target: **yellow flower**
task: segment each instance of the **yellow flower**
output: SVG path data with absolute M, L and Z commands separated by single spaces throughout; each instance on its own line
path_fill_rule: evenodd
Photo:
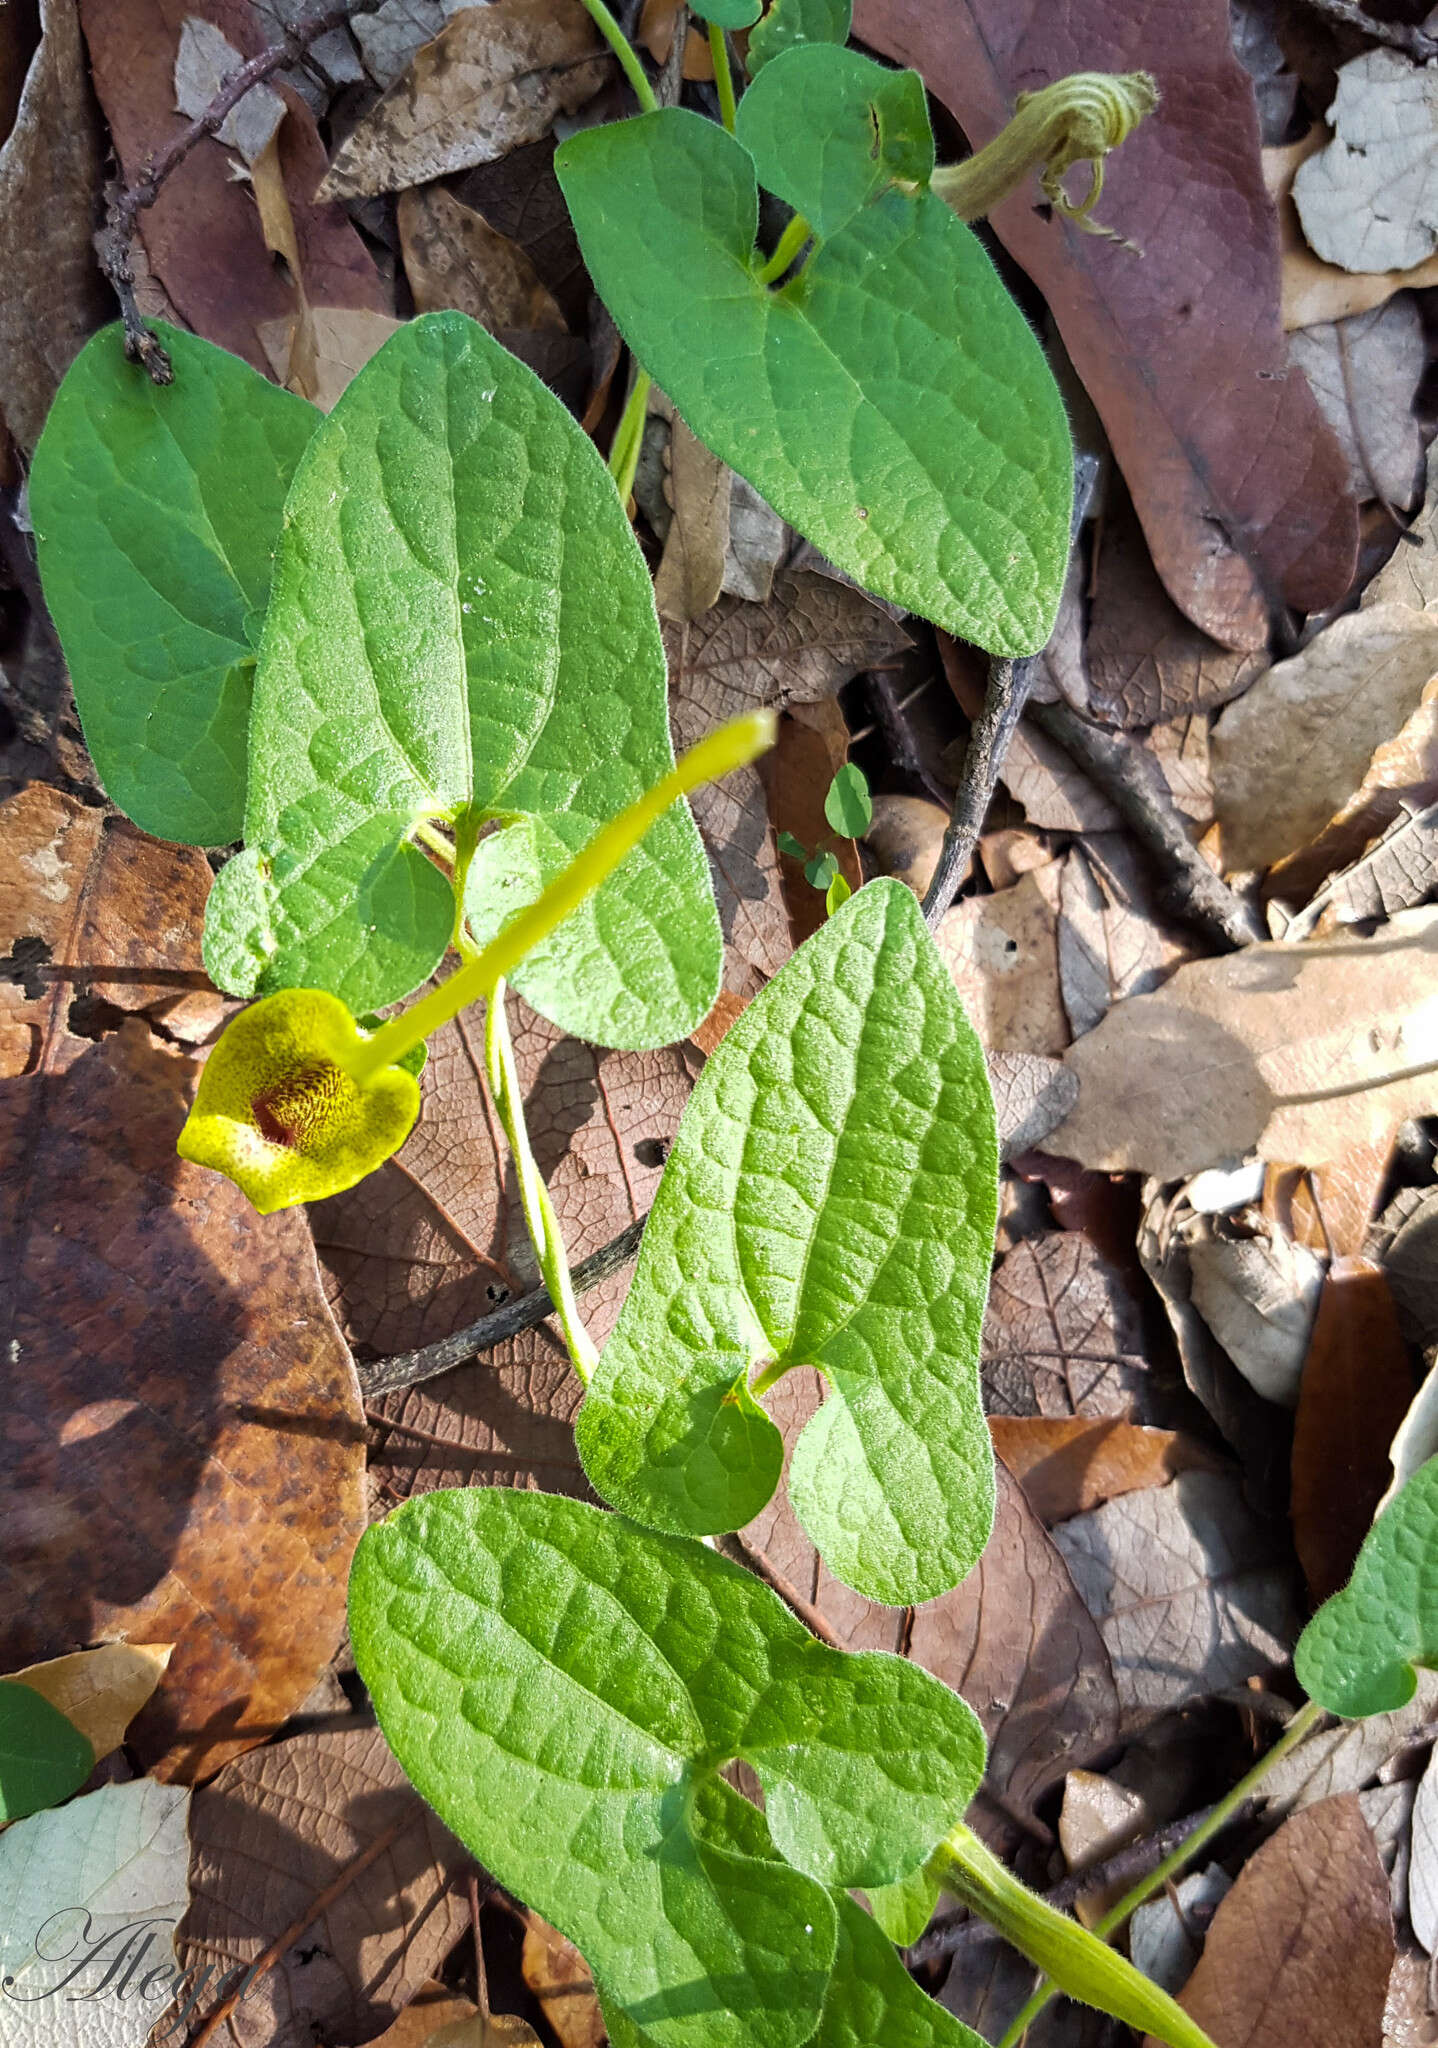
M 398 1149 L 413 1127 L 420 1109 L 420 1088 L 412 1073 L 390 1064 L 358 1080 L 352 1070 L 367 1039 L 342 1001 L 322 991 L 288 990 L 259 1001 L 234 1017 L 211 1054 L 177 1146 L 181 1157 L 227 1174 L 262 1214 L 343 1191 L 365 1177 Z

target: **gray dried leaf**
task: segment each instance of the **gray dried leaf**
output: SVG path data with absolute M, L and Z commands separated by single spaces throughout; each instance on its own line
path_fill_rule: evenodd
M 219 29 L 201 16 L 188 16 L 183 24 L 176 56 L 174 79 L 176 108 L 192 120 L 202 114 L 216 95 L 224 78 L 241 67 L 244 60 Z M 262 83 L 248 90 L 216 131 L 218 141 L 237 151 L 250 166 L 273 139 L 285 115 L 285 103 L 278 93 Z
M 1263 1399 L 1290 1408 L 1296 1406 L 1301 1376 L 1327 1265 L 1310 1249 L 1281 1234 L 1234 1237 L 1206 1217 L 1207 1228 L 1195 1229 L 1188 1239 L 1192 1301 L 1214 1336 L 1246 1380 Z
M 1043 1140 L 1069 1112 L 1077 1098 L 1077 1083 L 1062 1062 L 1039 1055 L 1019 1052 L 991 1052 L 986 1056 L 989 1077 L 995 1100 L 1001 1155 L 1006 1158 L 1040 1146 Z
M 1265 1777 L 1261 1791 L 1270 1817 L 1284 1814 L 1339 1794 L 1361 1790 L 1375 1779 L 1381 1769 L 1420 1739 L 1431 1739 L 1438 1714 L 1438 1673 L 1420 1670 L 1414 1699 L 1401 1709 L 1355 1722 L 1343 1722 L 1312 1735 Z
M 1401 293 L 1385 305 L 1342 321 L 1303 328 L 1289 336 L 1290 358 L 1303 372 L 1348 461 L 1355 495 L 1360 502 L 1375 498 L 1407 509 L 1413 504 L 1421 471 L 1424 444 L 1412 406 L 1428 359 L 1421 318 L 1413 296 Z
M 994 1272 L 985 1324 L 982 1369 L 986 1411 L 1000 1415 L 1088 1416 L 1148 1420 L 1150 1393 L 1140 1311 L 1120 1273 L 1079 1232 L 1057 1231 L 1020 1243 L 1005 1255 Z
M 770 597 L 775 574 L 788 553 L 791 529 L 746 480 L 731 472 L 728 545 L 724 563 L 723 593 L 755 602 L 765 602 Z
M 1438 248 L 1438 74 L 1390 48 L 1367 50 L 1339 70 L 1336 97 L 1327 114 L 1335 140 L 1299 168 L 1293 184 L 1293 196 L 1308 244 L 1325 260 L 1355 273 L 1405 270 L 1420 264 Z

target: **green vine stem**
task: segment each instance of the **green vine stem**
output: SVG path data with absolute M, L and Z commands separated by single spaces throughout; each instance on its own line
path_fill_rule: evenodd
M 722 28 L 711 20 L 708 25 L 708 38 L 723 127 L 731 134 L 736 130 L 736 99 L 726 37 Z
M 621 503 L 627 507 L 632 493 L 642 444 L 652 380 L 649 374 L 636 366 L 634 381 L 614 435 L 608 466 L 615 480 Z
M 1024 1886 L 965 1824 L 958 1823 L 929 1860 L 928 1875 L 984 1919 L 1056 1981 L 1068 1995 L 1107 2012 L 1124 2023 L 1175 2048 L 1215 2048 L 1210 2039 L 1169 1996 L 1076 1921 L 1055 1910 Z
M 772 254 L 757 273 L 758 283 L 771 284 L 784 275 L 812 235 L 812 229 L 803 217 L 796 214 L 790 220 L 782 232 Z
M 583 0 L 586 9 L 617 58 L 639 102 L 641 111 L 647 113 L 657 111 L 657 99 L 637 54 L 604 0 Z
M 506 1012 L 506 984 L 501 980 L 495 987 L 487 1007 L 485 1027 L 485 1062 L 487 1082 L 515 1164 L 526 1225 L 576 1375 L 587 1388 L 600 1356 L 581 1319 L 563 1237 L 548 1191 L 532 1152 L 524 1116 L 523 1100 Z
M 1199 1851 L 1227 1825 L 1254 1794 L 1266 1774 L 1313 1732 L 1324 1718 L 1324 1710 L 1311 1700 L 1295 1713 L 1277 1742 L 1206 1816 L 1156 1867 L 1118 1900 L 1095 1924 L 1092 1935 L 1106 1941 L 1149 1897 L 1169 1883 Z M 1018 2048 L 1035 2019 L 1060 1988 L 1056 1983 L 1041 1983 L 1003 2036 L 998 2048 Z

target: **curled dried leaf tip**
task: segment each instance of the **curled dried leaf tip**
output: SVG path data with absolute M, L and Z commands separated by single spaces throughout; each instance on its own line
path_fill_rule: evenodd
M 356 1077 L 357 1056 L 368 1039 L 342 1001 L 322 991 L 289 989 L 253 1004 L 231 1020 L 205 1066 L 195 1101 L 177 1143 L 180 1157 L 228 1175 L 261 1214 L 340 1192 L 356 1184 L 399 1149 L 419 1116 L 420 1092 L 414 1073 L 394 1064 Z
M 1158 89 L 1150 73 L 1109 74 L 1093 72 L 1073 74 L 1035 92 L 1018 95 L 1014 116 L 994 140 L 964 163 L 935 170 L 931 188 L 966 222 L 985 216 L 1033 170 L 1039 170 L 1043 192 L 1056 211 L 1087 232 L 1123 239 L 1091 216 L 1103 189 L 1105 158 L 1158 106 Z M 1062 185 L 1063 176 L 1079 162 L 1090 165 L 1090 189 L 1080 201 L 1071 200 Z

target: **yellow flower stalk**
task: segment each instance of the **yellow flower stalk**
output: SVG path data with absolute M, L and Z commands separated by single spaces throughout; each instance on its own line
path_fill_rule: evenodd
M 434 1030 L 476 1000 L 488 1000 L 511 970 L 596 890 L 676 800 L 753 760 L 773 743 L 777 721 L 770 711 L 729 720 L 686 753 L 672 771 L 598 833 L 585 850 L 481 952 L 409 1009 L 367 1034 L 339 999 L 319 990 L 290 990 L 262 999 L 232 1019 L 209 1058 L 177 1147 L 181 1157 L 228 1175 L 262 1214 L 341 1192 L 357 1183 L 398 1150 L 417 1120 L 420 1103 L 419 1083 L 405 1065 Z

